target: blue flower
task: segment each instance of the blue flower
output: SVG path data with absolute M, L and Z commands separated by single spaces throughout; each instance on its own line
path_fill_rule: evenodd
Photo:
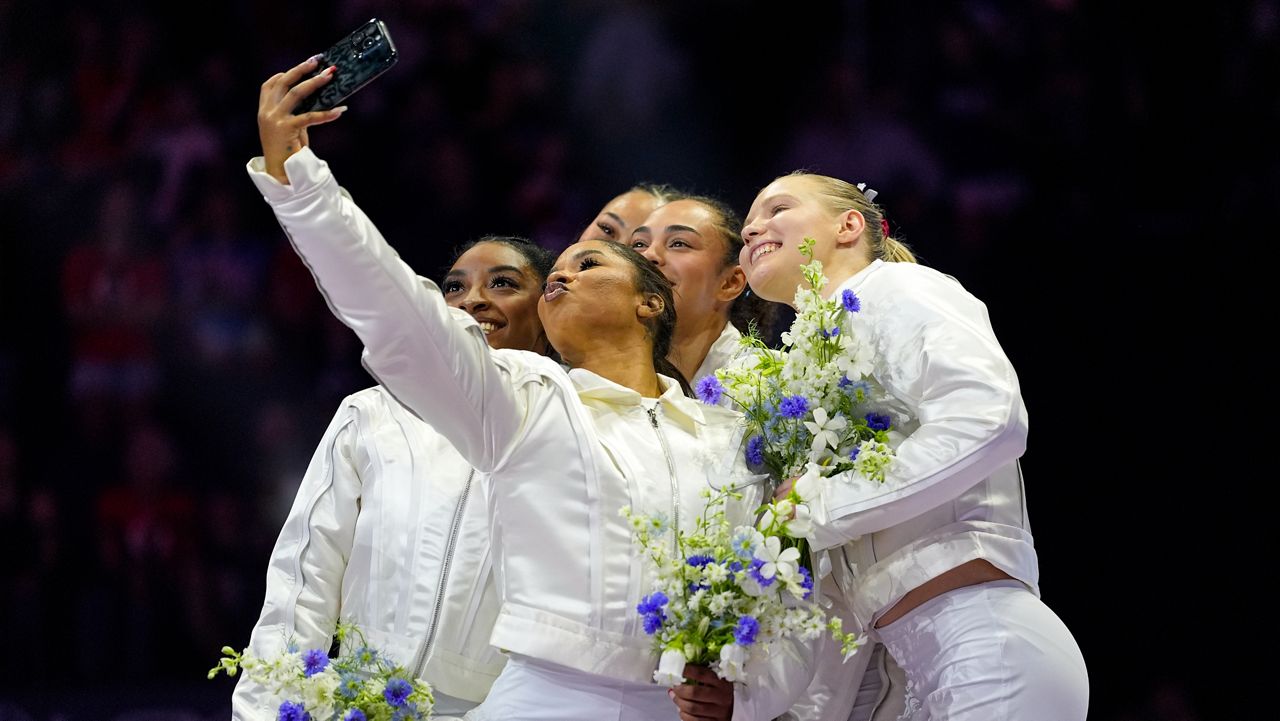
M 838 382 L 838 387 L 843 389 L 847 387 L 853 383 L 847 376 L 842 376 Z
M 748 615 L 742 617 L 738 622 L 734 630 L 734 637 L 737 643 L 743 646 L 753 644 L 759 631 L 759 622 L 753 617 Z
M 748 571 L 749 575 L 762 587 L 767 587 L 773 584 L 776 579 L 776 576 L 768 578 L 761 577 L 760 570 L 766 562 L 761 559 L 754 559 Z
M 866 420 L 869 428 L 874 431 L 881 431 L 888 430 L 891 425 L 891 420 L 889 416 L 885 414 L 873 413 L 866 414 Z
M 824 338 L 832 338 L 838 336 L 840 333 L 840 327 L 837 326 L 830 329 L 822 329 L 820 332 Z
M 304 676 L 309 678 L 325 669 L 329 664 L 330 660 L 325 652 L 320 649 L 313 649 L 303 653 Z
M 849 456 L 851 460 L 856 460 L 861 450 L 861 446 L 854 446 L 851 451 Z
M 664 512 L 656 512 L 649 517 L 652 522 L 651 532 L 657 535 L 661 535 L 667 531 L 669 527 L 669 518 Z
M 687 564 L 694 567 L 701 568 L 714 561 L 715 560 L 712 556 L 704 554 L 696 554 L 689 557 L 686 561 Z
M 340 682 L 338 686 L 335 690 L 335 695 L 345 699 L 353 699 L 359 694 L 362 685 L 362 681 L 360 677 L 353 673 L 343 673 L 340 677 Z
M 366 646 L 361 646 L 352 655 L 359 667 L 365 668 L 370 667 L 376 664 L 378 660 L 378 652 Z
M 311 717 L 302 704 L 289 701 L 285 701 L 280 706 L 278 712 L 277 721 L 311 721 Z
M 804 417 L 809 408 L 809 402 L 804 396 L 796 395 L 784 398 L 779 405 L 779 411 L 782 416 L 795 419 Z
M 741 562 L 737 561 L 732 561 L 728 567 L 731 572 L 736 573 L 742 570 L 744 566 Z
M 841 299 L 842 304 L 845 310 L 851 313 L 860 312 L 861 305 L 859 299 L 853 291 L 847 289 L 842 292 Z
M 755 547 L 754 534 L 750 531 L 753 529 L 743 529 L 735 532 L 731 539 L 730 545 L 735 555 L 745 560 L 750 558 L 754 555 Z M 741 566 L 739 564 L 739 568 L 734 570 L 740 570 Z
M 803 578 L 801 584 L 802 588 L 806 589 L 803 599 L 807 600 L 812 595 L 813 583 L 813 579 L 811 573 L 806 567 L 801 566 L 798 567 L 798 571 Z
M 643 598 L 636 608 L 639 613 L 646 614 L 663 613 L 663 608 L 669 601 L 668 597 L 661 591 L 655 591 L 655 592 Z
M 857 402 L 862 402 L 871 394 L 871 387 L 866 381 L 851 381 L 846 378 L 842 378 L 839 384 L 842 389 L 852 398 Z
M 722 398 L 725 388 L 718 379 L 713 375 L 707 375 L 697 382 L 695 390 L 697 396 L 702 402 L 713 405 L 718 404 Z
M 745 453 L 745 457 L 748 463 L 755 466 L 763 465 L 764 459 L 764 438 L 760 435 L 756 435 L 751 438 L 748 441 Z
M 384 696 L 387 702 L 392 706 L 400 706 L 404 705 L 412 691 L 412 687 L 409 682 L 401 678 L 393 678 L 387 682 L 384 692 Z
M 661 627 L 666 618 L 663 612 L 646 614 L 643 617 L 643 627 L 646 634 L 651 635 L 655 634 Z
M 343 717 L 343 721 L 367 721 L 367 718 L 363 711 L 359 709 L 352 709 Z

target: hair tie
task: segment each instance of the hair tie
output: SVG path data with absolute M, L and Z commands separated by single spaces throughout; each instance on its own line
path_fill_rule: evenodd
M 880 222 L 883 235 L 886 239 L 890 237 L 890 232 L 888 220 L 883 218 L 880 221 Z

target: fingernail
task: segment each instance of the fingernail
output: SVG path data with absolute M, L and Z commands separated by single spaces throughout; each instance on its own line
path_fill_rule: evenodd
M 321 52 L 310 57 L 308 60 L 309 63 L 313 63 L 317 62 L 323 58 L 323 54 Z
M 345 112 L 349 107 L 344 105 L 343 106 L 339 106 L 332 109 L 335 114 L 339 115 Z
M 336 71 L 336 65 L 331 65 L 324 71 L 324 75 L 328 76 L 332 76 Z
M 673 700 L 675 699 L 675 695 L 673 690 L 669 689 L 668 691 L 669 699 Z

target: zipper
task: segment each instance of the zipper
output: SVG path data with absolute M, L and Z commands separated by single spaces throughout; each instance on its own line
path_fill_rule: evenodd
M 669 473 L 673 514 L 673 531 L 672 535 L 673 555 L 678 553 L 677 535 L 680 527 L 679 518 L 679 497 L 675 466 L 671 454 L 667 441 L 659 426 L 656 407 L 646 407 L 651 424 L 655 431 L 667 462 Z
M 415 677 L 421 678 L 438 629 L 439 625 L 452 558 L 455 550 L 463 514 L 476 470 L 473 467 L 470 471 L 452 521 L 451 531 L 446 545 L 437 588 L 434 609 L 426 639 L 415 658 L 413 667 Z

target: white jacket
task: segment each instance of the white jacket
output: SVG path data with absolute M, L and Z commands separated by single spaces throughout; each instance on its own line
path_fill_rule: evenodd
M 747 352 L 741 344 L 742 333 L 729 321 L 708 350 L 707 354 L 692 378 L 688 379 L 690 386 L 696 389 L 696 384 L 703 378 L 714 373 L 718 369 L 730 365 L 735 358 Z M 728 402 L 719 405 L 730 406 Z
M 937 575 L 973 559 L 984 558 L 1038 594 L 1038 565 L 1026 512 L 1018 460 L 1026 448 L 1028 420 L 1015 372 L 994 335 L 985 305 L 952 278 L 920 264 L 876 261 L 841 284 L 835 294 L 852 289 L 862 301 L 861 316 L 876 353 L 874 376 L 911 417 L 882 492 L 869 497 L 838 477 L 824 480 L 819 498 L 813 503 L 815 548 L 831 548 L 836 582 L 840 584 L 858 621 L 868 627 L 907 592 Z
M 249 644 L 256 654 L 271 655 L 292 640 L 301 648 L 329 648 L 338 619 L 356 621 L 369 643 L 433 685 L 438 693 L 473 702 L 482 701 L 506 660 L 487 642 L 499 605 L 489 546 L 485 502 L 477 474 L 444 437 L 402 407 L 382 389 L 374 386 L 345 398 L 315 452 L 278 539 L 269 564 L 265 604 Z M 264 688 L 242 677 L 233 695 L 233 719 L 274 721 L 278 703 L 270 700 Z
M 250 174 L 318 282 L 336 316 L 358 333 L 365 345 L 364 364 L 397 398 L 445 435 L 472 465 L 485 472 L 496 574 L 504 600 L 490 641 L 498 647 L 586 672 L 633 683 L 650 683 L 658 658 L 635 610 L 640 598 L 652 590 L 652 580 L 620 510 L 625 505 L 643 513 L 664 513 L 686 531 L 704 506 L 703 489 L 752 480 L 739 449 L 741 429 L 737 412 L 702 405 L 682 395 L 671 379 L 662 378 L 665 391 L 652 411 L 644 407 L 639 394 L 583 369 L 566 370 L 548 358 L 530 352 L 490 349 L 476 322 L 460 310 L 452 313 L 436 286 L 422 283 L 333 179 L 327 165 L 306 148 L 285 161 L 291 185 L 283 186 L 264 172 L 260 157 L 249 162 Z M 757 683 L 736 690 L 734 719 L 769 719 L 785 711 L 812 678 L 810 646 L 786 644 Z M 744 518 L 758 503 L 764 490 L 755 484 L 734 512 Z

